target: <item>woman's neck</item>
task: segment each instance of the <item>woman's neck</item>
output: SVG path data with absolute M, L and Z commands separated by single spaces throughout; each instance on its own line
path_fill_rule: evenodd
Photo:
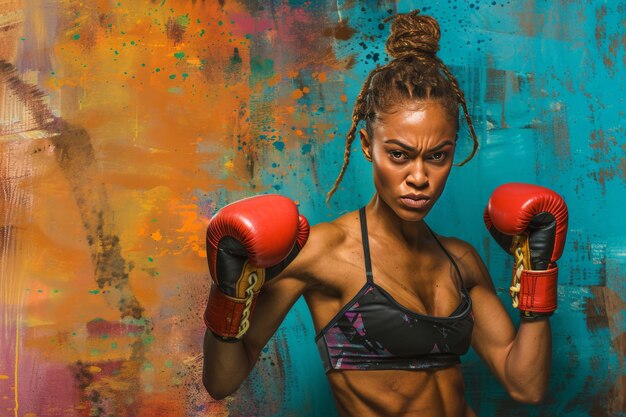
M 430 234 L 424 220 L 414 221 L 407 221 L 402 219 L 375 193 L 371 201 L 367 204 L 366 209 L 368 225 L 368 229 L 372 230 L 375 234 L 384 235 L 392 239 L 399 240 L 408 245 L 415 248 L 429 240 Z

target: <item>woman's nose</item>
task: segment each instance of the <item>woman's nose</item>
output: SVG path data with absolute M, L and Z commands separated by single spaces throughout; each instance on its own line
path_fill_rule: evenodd
M 423 188 L 428 185 L 428 175 L 425 168 L 423 161 L 415 161 L 411 166 L 409 174 L 407 178 L 407 183 L 412 186 L 416 188 Z

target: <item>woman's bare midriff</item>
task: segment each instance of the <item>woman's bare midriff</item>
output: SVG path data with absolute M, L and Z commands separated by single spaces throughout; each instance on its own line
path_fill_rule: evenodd
M 464 385 L 460 365 L 436 370 L 413 371 L 407 370 L 345 370 L 328 372 L 328 377 L 335 399 L 338 411 L 341 417 L 444 417 L 475 417 L 475 414 L 464 400 Z

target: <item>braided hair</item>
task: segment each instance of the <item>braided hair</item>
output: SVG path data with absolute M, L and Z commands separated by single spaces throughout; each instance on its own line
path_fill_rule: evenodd
M 342 168 L 332 188 L 327 194 L 328 203 L 343 179 L 349 162 L 352 144 L 356 138 L 357 126 L 360 121 L 365 121 L 365 128 L 369 136 L 373 137 L 372 133 L 373 125 L 381 113 L 389 113 L 410 102 L 435 101 L 442 105 L 452 122 L 458 124 L 459 103 L 463 111 L 473 139 L 473 148 L 471 154 L 458 165 L 464 165 L 476 154 L 478 142 L 472 121 L 468 113 L 464 93 L 460 88 L 456 79 L 437 55 L 439 48 L 440 30 L 438 22 L 432 17 L 419 14 L 419 9 L 409 13 L 396 15 L 386 19 L 385 22 L 392 20 L 391 33 L 384 48 L 393 59 L 385 65 L 375 69 L 368 75 L 358 96 L 353 110 L 351 127 L 347 134 Z

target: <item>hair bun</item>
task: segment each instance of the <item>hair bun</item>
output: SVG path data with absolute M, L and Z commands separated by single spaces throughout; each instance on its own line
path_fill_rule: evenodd
M 391 33 L 386 43 L 386 51 L 391 57 L 396 59 L 404 57 L 419 55 L 427 55 L 434 56 L 439 49 L 440 29 L 438 22 L 432 17 L 424 15 L 419 15 L 419 9 L 406 14 L 399 14 L 385 20 L 393 19 L 391 27 Z

